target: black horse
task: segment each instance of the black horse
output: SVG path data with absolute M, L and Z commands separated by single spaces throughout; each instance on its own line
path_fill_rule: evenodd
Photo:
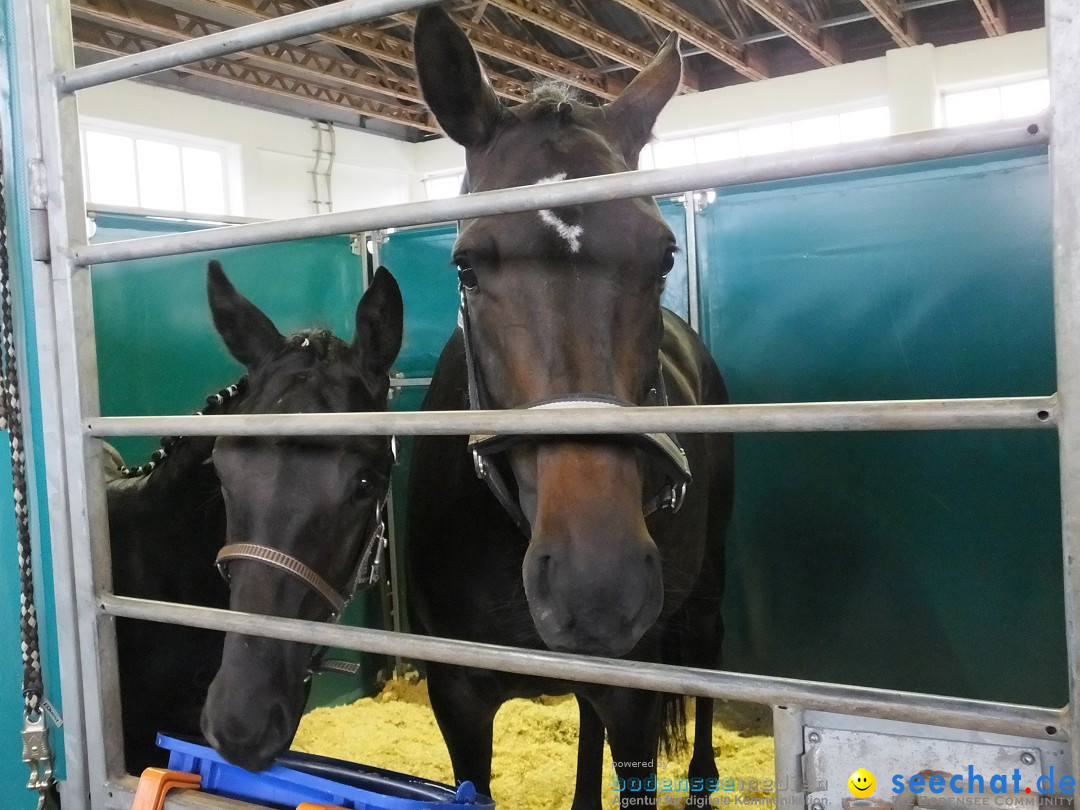
M 730 434 L 681 436 L 571 436 L 524 440 L 519 437 L 430 437 L 417 440 L 409 496 L 409 557 L 413 620 L 423 632 L 462 639 L 711 667 L 719 665 L 723 542 L 732 502 L 732 446 Z M 659 305 L 666 275 L 672 267 L 676 241 L 651 199 L 640 198 L 462 221 L 453 256 L 462 294 L 461 322 L 440 356 L 424 406 L 425 410 L 725 403 L 726 389 L 712 357 L 685 322 Z M 674 36 L 616 101 L 604 107 L 585 106 L 558 88 L 542 88 L 531 101 L 506 109 L 494 94 L 466 37 L 440 8 L 420 11 L 413 38 L 423 96 L 448 135 L 466 148 L 466 191 L 475 192 L 632 170 L 659 112 L 680 84 L 681 60 Z M 625 805 L 655 802 L 653 775 L 659 743 L 679 740 L 682 699 L 627 689 L 567 683 L 433 664 L 428 669 L 431 701 L 458 778 L 490 789 L 493 716 L 508 697 L 572 691 L 578 698 L 581 723 L 574 809 L 599 808 L 602 747 L 606 729 Z M 706 800 L 717 772 L 711 744 L 711 700 L 698 700 L 690 779 L 692 803 Z M 679 509 L 688 471 L 694 478 Z M 492 486 L 476 479 L 474 463 Z
M 119 594 L 320 621 L 340 612 L 358 577 L 369 572 L 376 550 L 393 458 L 389 437 L 286 438 L 192 437 L 167 441 L 151 465 L 107 482 L 115 589 Z M 263 769 L 292 741 L 304 706 L 312 645 L 193 629 L 119 619 L 117 627 L 126 767 L 134 774 L 162 759 L 153 742 L 158 731 L 204 735 L 228 760 L 254 771 Z M 357 307 L 355 340 L 348 344 L 326 331 L 305 331 L 286 339 L 259 309 L 235 290 L 216 261 L 210 263 L 207 288 L 214 324 L 232 355 L 248 369 L 244 382 L 210 399 L 215 412 L 235 414 L 384 411 L 391 365 L 401 345 L 403 300 L 391 273 L 381 267 Z M 219 575 L 218 565 L 227 571 L 229 584 Z

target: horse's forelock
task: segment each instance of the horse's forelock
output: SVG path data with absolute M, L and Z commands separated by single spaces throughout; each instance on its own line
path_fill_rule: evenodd
M 556 80 L 546 80 L 535 83 L 529 95 L 528 101 L 537 111 L 555 111 L 562 103 L 581 103 L 581 97 L 575 89 L 564 83 Z

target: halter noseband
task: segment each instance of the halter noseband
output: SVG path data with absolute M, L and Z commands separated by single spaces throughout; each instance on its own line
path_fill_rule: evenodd
M 604 435 L 604 440 L 640 446 L 658 461 L 668 480 L 660 492 L 642 503 L 646 518 L 664 506 L 676 513 L 681 507 L 692 476 L 686 454 L 674 434 L 658 433 Z M 473 434 L 468 439 L 477 476 L 485 482 L 519 530 L 528 538 L 531 534 L 531 527 L 517 499 L 511 493 L 501 473 L 489 457 L 527 441 L 536 441 L 534 437 L 515 435 Z M 466 362 L 470 410 L 482 409 L 479 373 L 471 344 L 469 315 L 466 291 L 463 285 L 459 285 L 460 301 L 460 316 Z M 567 408 L 612 408 L 635 407 L 634 403 L 614 397 L 571 394 L 562 397 L 547 399 L 524 406 L 524 410 Z M 649 393 L 659 405 L 667 406 L 669 402 L 661 362 L 657 360 L 657 383 Z
M 227 545 L 221 548 L 216 557 L 216 565 L 225 582 L 229 582 L 227 562 L 237 559 L 244 559 L 269 565 L 292 575 L 321 597 L 331 608 L 331 620 L 337 620 L 357 591 L 368 589 L 380 581 L 384 552 L 387 546 L 386 517 L 390 486 L 375 503 L 372 528 L 364 544 L 356 565 L 347 582 L 348 590 L 343 593 L 334 588 L 327 580 L 310 567 L 293 556 L 274 548 L 256 543 L 239 543 Z M 392 462 L 396 463 L 396 442 L 391 436 Z

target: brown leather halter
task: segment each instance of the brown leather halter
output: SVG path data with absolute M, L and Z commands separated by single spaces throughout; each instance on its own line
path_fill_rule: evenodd
M 338 619 L 356 592 L 374 586 L 380 579 L 383 556 L 387 544 L 386 523 L 385 517 L 389 491 L 388 487 L 382 497 L 376 501 L 372 529 L 364 545 L 355 569 L 347 581 L 348 591 L 343 593 L 334 588 L 326 579 L 306 564 L 286 553 L 268 546 L 252 543 L 229 544 L 221 548 L 216 557 L 216 566 L 227 583 L 229 579 L 227 564 L 230 560 L 243 559 L 259 562 L 283 571 L 298 579 L 319 595 L 331 608 L 331 620 Z

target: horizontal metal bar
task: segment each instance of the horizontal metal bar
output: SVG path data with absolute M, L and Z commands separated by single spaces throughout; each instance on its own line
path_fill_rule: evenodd
M 1053 396 L 985 399 L 899 400 L 736 405 L 675 406 L 627 408 L 346 413 L 90 417 L 83 422 L 88 436 L 239 435 L 348 435 L 515 434 L 526 435 L 659 433 L 950 430 L 1052 428 L 1056 423 L 1056 400 Z
M 65 94 L 110 82 L 137 77 L 207 59 L 235 53 L 254 47 L 310 35 L 337 28 L 379 19 L 434 3 L 439 0 L 341 0 L 333 4 L 247 25 L 194 39 L 165 46 L 147 52 L 125 56 L 67 71 L 56 78 L 58 89 Z
M 190 212 L 165 209 L 153 209 L 130 206 L 117 206 L 94 204 L 87 208 L 87 216 L 92 219 L 98 216 L 126 216 L 148 219 L 158 219 L 204 225 L 227 225 L 244 224 L 267 221 L 263 218 L 213 214 L 199 214 Z
M 459 197 L 319 215 L 116 242 L 71 247 L 73 263 L 84 265 L 293 240 L 309 237 L 376 230 L 633 197 L 662 195 L 706 188 L 730 186 L 878 167 L 1042 144 L 1048 141 L 1043 117 L 1033 123 L 999 122 L 977 127 L 945 129 L 799 151 L 654 170 L 629 172 L 464 195 Z
M 100 596 L 101 610 L 115 616 L 158 621 L 402 657 L 571 681 L 578 681 L 772 705 L 788 706 L 1046 739 L 1049 725 L 1055 728 L 1053 739 L 1063 738 L 1061 710 L 946 697 L 846 685 L 557 653 L 275 617 L 108 595 Z

